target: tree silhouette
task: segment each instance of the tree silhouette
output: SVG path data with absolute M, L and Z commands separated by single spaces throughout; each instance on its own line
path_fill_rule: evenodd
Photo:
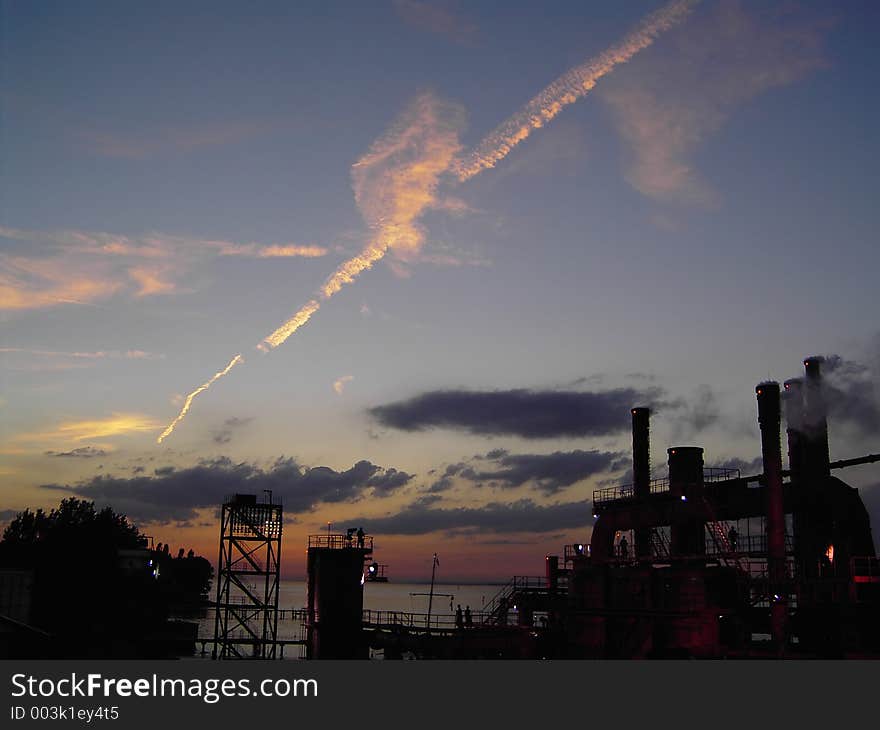
M 189 570 L 168 570 L 166 575 L 153 573 L 160 557 L 167 562 L 168 556 L 148 550 L 146 537 L 123 516 L 106 507 L 97 511 L 93 502 L 68 497 L 50 512 L 25 510 L 8 525 L 0 542 L 0 569 L 32 571 L 34 576 L 30 621 L 35 626 L 54 635 L 60 656 L 148 656 L 159 649 L 154 637 L 161 633 L 167 621 L 169 602 L 172 598 L 194 600 L 207 591 L 211 576 L 210 564 L 202 558 L 170 562 L 190 563 Z

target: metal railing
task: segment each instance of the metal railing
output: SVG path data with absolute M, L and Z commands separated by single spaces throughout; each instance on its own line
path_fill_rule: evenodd
M 523 593 L 535 593 L 548 591 L 548 584 L 545 577 L 531 576 L 514 576 L 508 583 L 504 585 L 488 603 L 484 605 L 482 613 L 484 615 L 483 624 L 506 624 L 509 612 L 516 609 L 516 596 Z
M 434 614 L 403 612 L 399 611 L 364 609 L 362 620 L 364 628 L 397 629 L 405 630 L 414 632 L 425 631 L 449 632 L 471 628 L 475 625 L 483 624 L 486 617 L 484 612 L 475 612 L 471 614 L 471 625 L 467 625 L 462 617 L 463 624 L 459 625 L 455 614 Z
M 618 500 L 632 499 L 635 495 L 635 484 L 630 484 L 615 486 L 594 490 L 593 495 L 594 508 Z M 739 469 L 730 468 L 706 467 L 703 471 L 703 483 L 708 484 L 733 480 L 741 478 Z M 650 479 L 649 490 L 651 494 L 669 492 L 670 484 L 668 478 Z
M 850 573 L 855 583 L 868 582 L 880 582 L 880 559 L 872 556 L 857 556 L 850 559 Z
M 741 478 L 741 473 L 739 469 L 733 468 L 706 467 L 703 471 L 703 479 L 704 483 L 712 483 L 724 481 L 730 481 Z
M 727 528 L 727 549 L 723 550 L 716 542 L 710 540 L 706 542 L 706 554 L 714 555 L 726 552 L 751 556 L 766 556 L 767 550 L 767 534 L 738 534 L 735 540 L 735 544 L 730 542 L 729 532 Z M 785 537 L 785 553 L 791 556 L 794 552 L 794 536 L 787 533 Z M 711 530 L 710 523 L 706 523 L 707 533 Z M 726 526 L 730 523 L 720 522 L 719 525 Z
M 578 543 L 576 544 L 566 544 L 564 547 L 563 560 L 564 564 L 569 563 L 576 558 L 589 557 L 591 553 L 591 547 L 589 543 Z
M 326 533 L 322 534 L 310 535 L 308 539 L 308 548 L 315 548 L 341 549 L 352 548 L 357 548 L 372 552 L 373 548 L 373 537 L 369 535 L 365 535 L 360 538 L 353 534 L 345 534 Z
M 609 502 L 625 499 L 633 498 L 635 495 L 635 485 L 631 483 L 630 484 L 608 487 L 593 491 L 593 499 L 594 505 L 600 505 Z M 669 482 L 667 478 L 650 479 L 649 486 L 650 493 L 655 493 L 664 492 L 669 490 Z

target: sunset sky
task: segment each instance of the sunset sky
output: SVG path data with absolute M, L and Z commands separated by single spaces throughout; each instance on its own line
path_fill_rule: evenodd
M 378 0 L 371 2 L 64 2 L 0 0 L 0 323 L 0 521 L 73 495 L 112 505 L 159 541 L 217 556 L 217 507 L 227 493 L 272 491 L 285 504 L 284 575 L 301 577 L 308 533 L 364 525 L 392 579 L 429 577 L 435 551 L 443 580 L 491 580 L 543 572 L 544 555 L 590 537 L 592 489 L 629 480 L 631 405 L 653 405 L 652 465 L 661 474 L 668 445 L 704 445 L 706 462 L 761 472 L 754 384 L 801 375 L 803 356 L 830 357 L 832 459 L 880 451 L 877 192 L 880 6 L 872 2 L 643 1 L 501 2 Z M 863 494 L 880 531 L 880 465 L 838 473 Z M 191 401 L 191 408 L 161 441 L 192 393 L 238 356 L 242 358 Z

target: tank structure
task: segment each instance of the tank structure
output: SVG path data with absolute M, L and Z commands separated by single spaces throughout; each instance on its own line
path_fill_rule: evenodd
M 365 579 L 364 564 L 372 559 L 373 537 L 359 532 L 356 540 L 350 531 L 346 535 L 328 533 L 309 536 L 307 556 L 307 586 L 306 657 L 310 659 L 366 659 L 369 653 L 367 641 L 362 629 L 363 613 L 363 586 Z

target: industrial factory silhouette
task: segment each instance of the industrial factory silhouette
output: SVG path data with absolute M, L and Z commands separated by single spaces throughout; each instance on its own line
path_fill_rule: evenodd
M 599 488 L 592 493 L 593 527 L 588 539 L 564 546 L 560 555 L 546 555 L 544 576 L 515 576 L 466 621 L 450 614 L 364 609 L 364 586 L 380 565 L 374 555 L 374 538 L 361 528 L 311 535 L 307 547 L 307 604 L 302 608 L 281 608 L 279 602 L 283 506 L 271 493 L 229 495 L 221 507 L 218 563 L 210 597 L 211 563 L 182 549 L 175 560 L 163 546 L 154 547 L 125 517 L 72 498 L 50 513 L 24 511 L 9 525 L 0 544 L 0 650 L 5 657 L 153 657 L 191 655 L 222 660 L 300 658 L 312 659 L 425 658 L 880 658 L 880 570 L 867 511 L 858 492 L 831 472 L 880 461 L 880 453 L 836 462 L 830 459 L 822 357 L 806 358 L 803 378 L 761 383 L 755 387 L 763 469 L 759 475 L 705 466 L 703 448 L 687 445 L 667 448 L 668 475 L 657 479 L 651 469 L 650 408 L 632 406 L 632 484 Z M 200 623 L 172 620 L 173 608 L 185 605 L 210 620 Z M 281 636 L 278 620 L 296 622 L 299 634 Z M 784 470 L 780 435 L 785 418 L 789 469 Z M 68 564 L 74 544 L 85 554 Z
M 545 576 L 514 576 L 469 624 L 395 611 L 364 611 L 365 566 L 372 564 L 372 536 L 353 544 L 350 535 L 328 533 L 308 538 L 308 606 L 302 613 L 303 637 L 297 641 L 276 640 L 278 565 L 282 517 L 280 504 L 258 503 L 254 495 L 234 495 L 223 507 L 222 543 L 236 549 L 221 548 L 214 657 L 226 658 L 250 656 L 276 657 L 279 644 L 302 644 L 309 659 L 366 658 L 377 653 L 386 658 L 635 658 L 880 657 L 880 563 L 876 557 L 868 514 L 857 490 L 832 475 L 832 471 L 880 460 L 880 453 L 833 463 L 830 459 L 821 358 L 807 358 L 804 378 L 758 384 L 756 391 L 763 473 L 745 476 L 735 469 L 705 467 L 702 447 L 680 446 L 668 448 L 668 478 L 652 478 L 648 407 L 632 407 L 633 484 L 602 488 L 593 493 L 593 528 L 589 541 L 564 546 L 563 555 L 547 555 Z M 790 469 L 782 469 L 781 427 L 784 407 Z M 263 577 L 262 590 L 233 590 L 253 574 Z

